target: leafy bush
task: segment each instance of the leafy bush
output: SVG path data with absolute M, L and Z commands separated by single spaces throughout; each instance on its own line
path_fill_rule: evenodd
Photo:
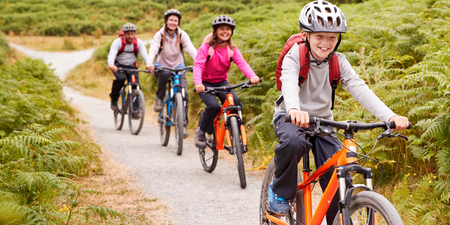
M 6 59 L 7 55 L 10 51 L 10 48 L 8 43 L 3 34 L 0 31 L 0 66 L 4 64 L 5 64 Z
M 75 122 L 79 122 L 77 118 L 73 118 L 74 111 L 64 99 L 60 80 L 42 61 L 27 58 L 10 65 L 4 65 L 0 66 L 0 127 L 0 224 L 61 224 L 65 222 L 89 220 L 88 215 L 98 215 L 106 220 L 107 215 L 113 217 L 123 217 L 120 213 L 107 208 L 91 206 L 84 208 L 77 208 L 81 186 L 74 182 L 72 178 L 103 171 L 98 156 L 101 149 L 77 129 Z M 69 214 L 60 209 L 61 205 L 68 206 Z

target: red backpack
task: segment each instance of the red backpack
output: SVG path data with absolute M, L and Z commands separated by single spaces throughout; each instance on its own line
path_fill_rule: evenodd
M 121 38 L 122 45 L 120 49 L 119 50 L 117 55 L 119 55 L 124 52 L 124 51 L 126 44 L 127 44 L 126 39 L 124 35 L 124 31 L 122 29 L 119 33 L 119 38 Z M 134 53 L 137 58 L 138 52 L 137 40 L 136 36 L 133 40 L 132 45 L 133 43 L 134 49 Z M 137 65 L 135 61 L 135 66 Z
M 284 46 L 282 50 L 279 58 L 277 63 L 276 72 L 276 78 L 277 88 L 281 91 L 282 84 L 280 79 L 281 75 L 282 67 L 282 63 L 285 56 L 291 48 L 295 43 L 299 44 L 299 55 L 301 68 L 299 74 L 299 80 L 298 84 L 299 86 L 307 79 L 309 71 L 310 64 L 309 63 L 310 56 L 308 48 L 305 45 L 305 43 L 300 34 L 295 34 L 290 37 Z M 330 84 L 332 88 L 332 105 L 331 109 L 335 108 L 334 107 L 335 91 L 339 83 L 340 77 L 340 71 L 338 59 L 335 53 L 329 60 L 329 76 Z
M 230 62 L 234 61 L 233 60 L 234 52 L 229 46 L 230 45 L 227 45 L 227 49 L 228 57 L 230 58 Z M 208 62 L 210 58 L 214 55 L 214 51 L 215 51 L 213 47 L 211 46 L 209 46 L 208 52 L 208 56 L 206 62 Z M 206 40 L 214 34 L 212 33 L 209 34 L 204 38 L 203 43 L 206 43 Z M 209 44 L 208 42 L 207 44 Z

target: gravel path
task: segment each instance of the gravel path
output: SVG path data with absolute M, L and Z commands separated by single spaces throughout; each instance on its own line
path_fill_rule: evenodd
M 138 137 L 129 133 L 127 120 L 122 131 L 115 131 L 113 121 L 113 114 L 110 109 L 109 102 L 90 97 L 82 96 L 72 89 L 65 87 L 64 91 L 68 99 L 88 117 L 88 121 L 95 132 L 93 137 L 99 141 L 103 150 L 107 151 L 120 162 L 130 166 L 135 169 L 133 173 L 138 177 L 138 181 L 145 192 L 162 200 L 166 206 L 172 209 L 172 213 L 168 217 L 173 224 L 258 224 L 259 197 L 261 181 L 254 177 L 247 177 L 247 188 L 241 190 L 236 165 L 223 159 L 219 159 L 216 170 L 211 174 L 204 171 L 199 160 L 198 153 L 192 142 L 185 142 L 182 157 L 175 154 L 174 136 L 171 137 L 168 147 L 161 147 L 159 139 L 159 127 L 146 123 Z M 52 63 L 51 67 L 56 69 L 55 73 L 63 79 L 66 73 L 91 57 L 94 50 L 90 49 L 82 51 L 66 53 L 39 52 L 16 45 L 11 45 L 29 56 L 43 59 L 47 63 Z

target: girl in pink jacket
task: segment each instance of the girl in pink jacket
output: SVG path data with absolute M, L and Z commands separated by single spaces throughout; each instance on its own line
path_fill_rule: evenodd
M 255 84 L 259 82 L 259 78 L 244 59 L 242 55 L 231 39 L 235 27 L 235 23 L 233 19 L 224 15 L 222 15 L 214 19 L 212 24 L 213 34 L 207 37 L 202 45 L 199 49 L 195 60 L 193 72 L 194 82 L 196 91 L 206 106 L 201 120 L 195 134 L 195 145 L 199 148 L 206 148 L 206 143 L 205 132 L 212 134 L 214 130 L 213 125 L 214 118 L 221 108 L 215 96 L 201 93 L 205 90 L 205 87 L 217 87 L 224 86 L 229 84 L 227 80 L 228 74 L 232 61 L 236 64 L 241 71 L 250 79 L 251 83 Z M 226 97 L 226 93 L 218 93 L 217 95 L 223 103 Z M 241 105 L 234 91 L 232 91 L 236 105 Z

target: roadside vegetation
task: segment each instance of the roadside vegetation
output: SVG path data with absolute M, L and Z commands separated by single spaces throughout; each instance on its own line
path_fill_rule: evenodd
M 414 125 L 413 129 L 401 132 L 411 141 L 393 140 L 381 140 L 377 149 L 370 155 L 382 163 L 384 170 L 382 189 L 388 198 L 393 201 L 406 224 L 450 224 L 450 143 L 447 135 L 450 131 L 450 80 L 449 76 L 450 48 L 450 2 L 442 0 L 386 0 L 370 0 L 355 4 L 339 4 L 345 14 L 349 27 L 338 50 L 345 54 L 357 73 L 384 102 L 399 115 L 407 116 Z M 308 1 L 285 0 L 280 2 L 266 1 L 233 1 L 217 6 L 216 2 L 192 2 L 186 3 L 174 1 L 159 4 L 167 4 L 181 10 L 183 17 L 181 28 L 188 32 L 196 47 L 200 46 L 203 37 L 211 31 L 211 21 L 220 14 L 228 14 L 238 23 L 233 38 L 246 59 L 263 80 L 259 88 L 245 90 L 238 94 L 244 105 L 244 118 L 251 133 L 249 154 L 255 167 L 264 167 L 271 159 L 277 142 L 271 122 L 273 113 L 273 103 L 280 94 L 275 85 L 275 68 L 279 53 L 287 39 L 294 34 L 300 32 L 298 25 L 298 13 Z M 369 112 L 361 107 L 349 94 L 339 86 L 334 113 L 336 120 L 357 120 L 365 122 L 378 121 Z M 107 95 L 113 78 L 106 66 L 106 56 L 110 43 L 106 43 L 98 49 L 94 58 L 81 67 L 96 68 L 89 74 L 91 79 L 108 79 L 105 96 Z M 190 93 L 190 129 L 194 128 L 203 104 L 195 93 Z M 156 80 L 151 76 L 143 76 L 142 87 L 148 99 L 153 99 Z M 358 139 L 366 149 L 372 146 L 379 131 L 357 133 Z M 148 31 L 158 29 L 163 23 L 161 13 L 168 7 L 163 7 L 158 17 L 148 13 L 129 22 L 143 23 L 144 18 L 152 15 L 155 22 Z M 229 76 L 230 83 L 236 83 L 246 79 L 236 66 L 232 66 Z M 125 20 L 110 29 L 111 34 L 119 31 Z M 83 89 L 98 88 L 90 86 L 87 82 L 78 84 Z M 193 88 L 192 75 L 188 74 L 189 91 Z M 380 167 L 373 164 L 377 177 L 381 172 Z M 76 70 L 68 79 L 76 78 L 80 72 Z M 188 65 L 192 65 L 192 60 L 187 55 Z
M 128 184 L 114 185 L 119 191 L 103 186 L 113 181 L 119 183 L 130 180 L 125 174 L 119 175 L 105 172 L 99 157 L 101 151 L 85 130 L 84 122 L 77 117 L 77 112 L 70 107 L 63 94 L 61 81 L 43 61 L 27 58 L 10 48 L 4 36 L 0 33 L 0 111 L 0 224 L 84 224 L 89 223 L 102 224 L 145 223 L 159 220 L 160 218 L 153 219 L 155 214 L 160 217 L 165 207 L 154 199 L 147 199 L 145 195 Z M 116 199 L 124 199 L 122 203 L 110 204 L 108 206 L 124 212 L 123 214 L 110 208 L 103 207 L 107 201 L 97 202 L 88 199 L 105 194 L 110 197 L 116 195 Z M 91 180 L 88 186 L 82 183 L 87 175 Z M 101 180 L 97 182 L 104 174 L 108 174 L 108 181 Z M 151 210 L 156 210 L 150 214 L 142 210 Z

